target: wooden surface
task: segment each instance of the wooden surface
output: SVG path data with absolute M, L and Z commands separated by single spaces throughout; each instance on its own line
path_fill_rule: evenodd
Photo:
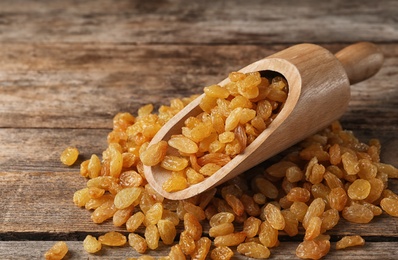
M 67 146 L 76 145 L 82 153 L 80 160 L 89 158 L 92 153 L 100 154 L 107 145 L 106 137 L 111 128 L 113 116 L 118 112 L 128 111 L 134 113 L 138 107 L 146 103 L 163 104 L 173 97 L 181 97 L 201 92 L 204 86 L 221 81 L 229 72 L 297 43 L 306 42 L 316 43 L 334 52 L 352 43 L 360 41 L 372 41 L 380 47 L 385 55 L 385 64 L 376 76 L 365 82 L 352 86 L 352 99 L 348 110 L 341 118 L 344 128 L 352 130 L 363 140 L 379 138 L 382 144 L 382 161 L 398 166 L 398 2 L 394 0 L 368 1 L 323 1 L 309 0 L 294 4 L 290 1 L 193 1 L 189 3 L 181 0 L 157 1 L 110 1 L 101 0 L 81 1 L 26 1 L 2 0 L 0 6 L 0 259 L 40 259 L 46 250 L 57 240 L 65 240 L 71 248 L 67 259 L 124 259 L 128 256 L 137 256 L 130 247 L 116 249 L 106 248 L 101 255 L 90 256 L 83 251 L 81 241 L 87 234 L 100 234 L 112 230 L 119 230 L 110 223 L 96 225 L 92 223 L 88 212 L 73 205 L 72 193 L 85 185 L 85 180 L 78 175 L 79 166 L 65 167 L 59 161 L 60 152 Z M 332 250 L 325 259 L 394 259 L 398 252 L 398 219 L 382 215 L 367 225 L 354 225 L 342 221 L 330 234 L 335 242 L 341 235 L 356 234 L 365 236 L 366 246 L 343 251 Z M 272 250 L 272 259 L 295 259 L 294 252 L 300 238 L 281 237 L 281 246 Z M 390 181 L 390 188 L 398 193 L 398 181 Z M 150 253 L 158 256 L 169 250 L 165 246 L 162 250 Z M 235 259 L 248 259 L 236 254 Z

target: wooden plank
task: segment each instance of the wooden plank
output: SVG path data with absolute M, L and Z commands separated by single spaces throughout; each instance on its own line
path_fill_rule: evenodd
M 0 142 L 2 145 L 0 151 L 0 172 L 74 172 L 78 171 L 80 162 L 90 158 L 93 153 L 101 157 L 102 153 L 107 147 L 107 143 L 106 138 L 111 129 L 26 129 L 0 128 Z M 363 125 L 356 125 L 349 121 L 344 122 L 343 126 L 348 125 L 347 129 L 354 130 L 354 134 L 363 142 L 367 142 L 373 138 L 378 138 L 382 143 L 381 158 L 382 162 L 392 164 L 398 167 L 398 163 L 397 159 L 398 153 L 398 138 L 395 130 L 393 126 L 386 129 L 371 129 L 363 129 L 359 128 Z M 77 162 L 73 167 L 69 167 L 62 165 L 59 159 L 61 153 L 67 146 L 74 146 L 79 149 L 80 155 Z
M 93 223 L 90 218 L 90 212 L 84 209 L 81 209 L 74 205 L 72 200 L 74 192 L 86 186 L 85 179 L 76 172 L 59 172 L 37 173 L 33 172 L 25 173 L 18 172 L 14 173 L 8 172 L 0 172 L 0 186 L 2 211 L 0 211 L 0 236 L 10 239 L 12 237 L 21 239 L 25 236 L 31 237 L 35 234 L 46 237 L 63 236 L 68 237 L 68 234 L 74 234 L 71 236 L 81 237 L 88 233 L 102 233 L 114 230 L 121 231 L 125 231 L 125 227 L 115 228 L 111 221 L 98 225 Z M 397 237 L 398 223 L 397 218 L 390 217 L 386 215 L 378 216 L 369 224 L 363 225 L 348 223 L 343 220 L 339 224 L 334 230 L 330 231 L 330 235 L 356 234 L 366 236 L 378 236 L 381 234 L 385 237 Z M 398 181 L 391 180 L 389 188 L 398 193 Z M 208 230 L 208 224 L 204 224 L 204 230 Z M 181 225 L 180 231 L 184 229 Z
M 287 47 L 287 45 L 265 46 L 180 46 L 176 45 L 166 46 L 143 46 L 104 44 L 0 44 L 0 127 L 79 128 L 111 128 L 111 119 L 116 113 L 128 111 L 134 113 L 141 106 L 148 103 L 161 104 L 168 104 L 171 98 L 188 96 L 202 92 L 204 86 L 216 83 L 225 78 L 228 73 Z M 398 74 L 395 68 L 398 64 L 398 45 L 394 44 L 380 45 L 386 56 L 385 64 L 376 76 L 364 82 L 352 86 L 352 101 L 349 109 L 343 119 L 350 127 L 368 130 L 394 129 L 398 122 L 398 92 L 395 84 L 398 80 Z M 322 45 L 330 50 L 336 51 L 346 46 L 341 44 Z
M 79 171 L 79 163 L 90 158 L 91 154 L 96 154 L 100 156 L 107 146 L 106 136 L 111 131 L 108 129 L 36 129 L 38 128 L 27 129 L 0 128 L 0 141 L 2 149 L 0 149 L 0 172 L 5 171 L 26 173 L 33 172 L 74 172 Z M 63 150 L 69 146 L 74 146 L 78 148 L 81 153 L 77 162 L 73 167 L 69 167 L 62 165 L 59 158 Z
M 265 56 L 270 54 L 276 50 L 252 46 L 244 46 L 234 51 L 232 47 L 219 47 L 165 46 L 102 45 L 58 44 L 52 45 L 2 44 L 0 50 L 0 72 L 0 102 L 2 106 L 0 117 L 0 127 L 50 127 L 97 128 L 110 127 L 110 120 L 118 111 L 136 111 L 138 107 L 147 103 L 167 104 L 170 98 L 179 97 L 202 92 L 202 87 L 225 78 L 227 73 L 255 60 L 254 56 L 247 55 L 242 59 L 240 51 L 257 55 L 260 50 Z M 19 57 L 35 57 L 25 59 Z
M 395 260 L 398 252 L 398 242 L 367 242 L 363 247 L 355 247 L 343 250 L 335 250 L 335 243 L 331 243 L 331 249 L 329 254 L 322 259 L 328 260 L 337 259 L 347 260 L 380 259 L 391 260 Z M 52 241 L 0 241 L 0 258 L 4 260 L 35 259 L 41 259 L 46 251 L 56 242 Z M 104 247 L 99 253 L 93 254 L 89 254 L 84 251 L 81 241 L 64 241 L 68 244 L 69 251 L 65 259 L 88 259 L 92 260 L 99 259 L 125 259 L 128 257 L 138 257 L 141 255 L 134 251 L 134 249 L 127 245 L 122 247 L 113 248 L 109 247 Z M 271 249 L 271 255 L 270 259 L 299 259 L 295 256 L 295 252 L 298 242 L 283 242 L 277 247 Z M 147 254 L 156 257 L 168 255 L 169 247 L 163 246 L 154 251 L 148 251 Z M 236 252 L 232 260 L 244 260 L 251 259 Z
M 396 26 L 396 16 L 397 4 L 395 0 L 372 1 L 365 4 L 359 0 L 347 2 L 338 0 L 322 1 L 311 0 L 301 1 L 299 7 L 287 1 L 261 1 L 251 0 L 245 1 L 244 8 L 239 0 L 223 2 L 207 0 L 188 4 L 182 0 L 164 1 L 131 1 L 125 0 L 116 2 L 109 0 L 76 2 L 72 4 L 62 1 L 19 1 L 7 0 L 0 3 L 1 16 L 0 37 L 3 42 L 117 42 L 142 44 L 146 43 L 223 44 L 253 44 L 305 42 L 349 42 L 362 41 L 389 42 L 398 40 L 398 30 Z

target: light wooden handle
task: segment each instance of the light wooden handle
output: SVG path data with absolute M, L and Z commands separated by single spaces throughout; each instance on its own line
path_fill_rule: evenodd
M 384 58 L 383 54 L 377 46 L 371 43 L 367 42 L 361 42 L 349 46 L 339 51 L 335 55 L 342 64 L 346 72 L 351 85 L 365 80 L 369 78 L 378 72 L 382 66 Z

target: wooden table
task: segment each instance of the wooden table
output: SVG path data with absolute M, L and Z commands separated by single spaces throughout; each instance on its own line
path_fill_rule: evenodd
M 369 41 L 378 44 L 386 56 L 384 66 L 376 76 L 365 82 L 352 86 L 352 100 L 348 110 L 341 119 L 344 128 L 352 130 L 362 139 L 379 138 L 382 144 L 382 161 L 398 166 L 398 2 L 394 0 L 363 1 L 309 0 L 297 4 L 290 1 L 184 1 L 180 0 L 158 1 L 147 0 L 31 1 L 2 0 L 0 4 L 0 177 L 0 259 L 40 259 L 46 250 L 59 240 L 66 241 L 70 249 L 67 259 L 123 259 L 137 255 L 131 247 L 114 249 L 106 248 L 100 255 L 89 255 L 82 249 L 82 241 L 87 234 L 99 235 L 112 230 L 122 230 L 107 222 L 101 225 L 93 224 L 87 211 L 74 206 L 72 200 L 73 192 L 85 186 L 86 180 L 78 175 L 79 166 L 65 167 L 59 161 L 60 152 L 67 146 L 77 146 L 81 153 L 80 161 L 89 158 L 93 153 L 100 154 L 107 146 L 106 137 L 111 128 L 113 116 L 120 111 L 135 113 L 138 107 L 148 103 L 165 104 L 173 97 L 182 97 L 201 92 L 204 86 L 221 81 L 230 71 L 237 70 L 247 64 L 297 43 L 306 42 L 316 43 L 334 52 L 354 42 Z M 344 251 L 332 250 L 325 259 L 395 259 L 398 252 L 398 220 L 383 214 L 367 225 L 350 224 L 343 221 L 329 233 L 334 241 L 343 234 L 361 234 L 367 241 L 365 246 Z M 294 252 L 299 240 L 285 238 L 279 247 L 272 249 L 272 259 L 295 259 Z M 390 181 L 390 188 L 398 193 L 398 182 Z M 151 255 L 163 255 L 169 250 L 163 247 Z M 248 259 L 237 254 L 234 259 Z

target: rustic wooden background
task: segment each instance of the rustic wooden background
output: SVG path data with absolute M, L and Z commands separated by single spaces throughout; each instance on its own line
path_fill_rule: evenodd
M 1 0 L 0 5 L 0 254 L 0 259 L 40 259 L 46 250 L 57 240 L 66 240 L 70 248 L 68 259 L 121 259 L 138 255 L 129 247 L 103 250 L 102 255 L 91 256 L 84 252 L 81 241 L 88 234 L 98 234 L 117 229 L 110 223 L 96 225 L 91 222 L 89 212 L 75 207 L 72 201 L 73 192 L 85 185 L 85 180 L 78 175 L 78 165 L 70 168 L 60 164 L 59 155 L 64 148 L 70 145 L 78 146 L 82 155 L 80 160 L 87 159 L 93 153 L 100 154 L 106 146 L 106 137 L 111 127 L 113 116 L 118 112 L 128 111 L 134 113 L 138 107 L 146 103 L 165 104 L 173 97 L 181 97 L 200 92 L 204 86 L 221 81 L 231 71 L 297 43 L 307 42 L 316 43 L 335 52 L 348 45 L 360 41 L 370 41 L 379 45 L 385 55 L 385 63 L 380 72 L 368 81 L 352 86 L 352 101 L 348 110 L 341 119 L 344 127 L 353 131 L 364 141 L 376 137 L 382 141 L 382 161 L 398 166 L 398 0 L 351 1 L 335 0 L 277 1 L 233 0 L 229 1 L 139 0 L 88 0 L 84 1 L 28 0 Z M 355 225 L 343 222 L 330 232 L 334 241 L 344 234 L 357 234 L 365 236 L 366 246 L 343 251 L 333 251 L 324 259 L 394 259 L 398 252 L 398 219 L 383 215 L 367 225 Z M 293 259 L 297 241 L 282 238 L 281 246 L 272 250 L 272 259 Z M 391 181 L 390 188 L 398 193 L 398 182 Z M 150 254 L 165 254 L 168 247 Z M 247 259 L 241 255 L 234 259 Z

